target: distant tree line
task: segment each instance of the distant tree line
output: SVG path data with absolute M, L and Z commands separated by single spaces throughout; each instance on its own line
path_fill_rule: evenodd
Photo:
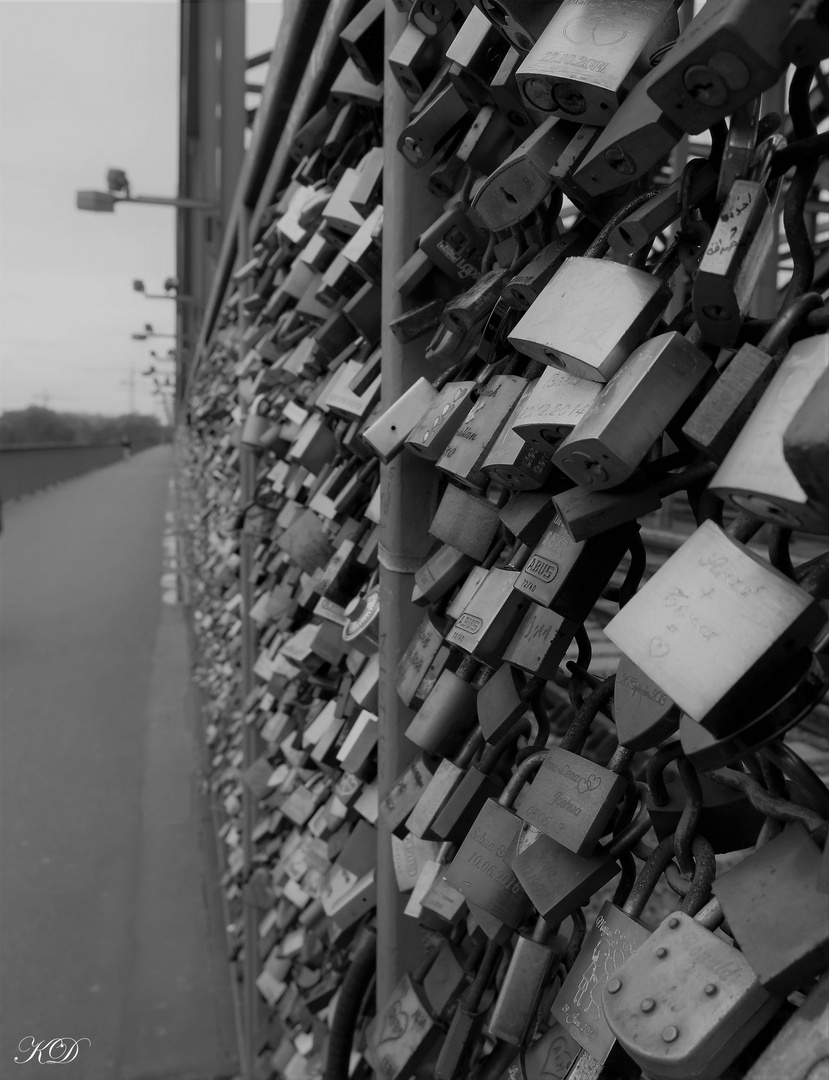
M 171 431 L 154 416 L 134 413 L 117 416 L 61 412 L 38 406 L 31 406 L 25 409 L 2 412 L 0 416 L 0 446 L 28 444 L 51 444 L 62 443 L 85 444 L 118 443 L 126 435 L 131 441 L 133 450 L 139 450 L 171 439 Z

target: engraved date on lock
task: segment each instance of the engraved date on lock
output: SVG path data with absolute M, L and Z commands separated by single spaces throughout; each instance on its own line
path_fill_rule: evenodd
M 495 882 L 498 886 L 516 895 L 521 894 L 522 888 L 513 874 L 505 870 L 497 864 L 485 859 L 481 852 L 473 852 L 468 858 L 467 862 L 483 875 Z

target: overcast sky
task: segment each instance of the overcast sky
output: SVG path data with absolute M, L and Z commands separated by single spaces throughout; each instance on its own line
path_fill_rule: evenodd
M 44 402 L 54 409 L 117 414 L 128 410 L 130 368 L 135 370 L 136 409 L 156 412 L 150 379 L 139 376 L 150 362 L 149 349 L 165 352 L 171 341 L 132 342 L 129 335 L 149 321 L 157 332 L 172 332 L 175 304 L 165 300 L 148 300 L 132 290 L 133 278 L 144 278 L 148 292 L 161 292 L 164 279 L 175 273 L 173 208 L 129 205 L 117 208 L 114 214 L 84 213 L 75 208 L 75 189 L 104 189 L 107 167 L 125 168 L 135 194 L 175 195 L 177 176 L 178 70 L 178 0 L 0 0 L 0 408 L 7 410 Z M 282 4 L 270 0 L 248 2 L 247 55 L 271 48 L 278 26 Z M 264 67 L 251 74 L 263 82 Z

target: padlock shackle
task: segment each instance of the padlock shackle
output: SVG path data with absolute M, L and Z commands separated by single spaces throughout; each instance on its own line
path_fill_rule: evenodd
M 479 660 L 468 654 L 463 656 L 453 674 L 460 680 L 466 683 L 471 683 L 481 667 Z
M 634 197 L 610 218 L 584 252 L 584 258 L 602 258 L 609 250 L 611 234 L 632 212 L 657 195 L 657 190 L 649 190 Z
M 659 747 L 647 762 L 645 774 L 646 783 L 655 807 L 665 807 L 669 801 L 669 796 L 664 778 L 664 772 L 668 764 L 683 755 L 682 745 L 678 742 Z
M 686 875 L 695 874 L 695 865 L 694 844 L 696 840 L 696 832 L 702 812 L 703 796 L 701 784 L 696 770 L 686 757 L 682 756 L 677 761 L 678 772 L 686 794 L 686 801 L 675 831 L 675 856 L 681 872 Z
M 811 810 L 769 793 L 753 776 L 728 769 L 718 769 L 706 773 L 715 781 L 733 789 L 743 792 L 754 807 L 766 816 L 775 818 L 786 823 L 800 822 L 812 835 L 825 836 L 827 828 L 827 820 L 820 815 Z
M 489 774 L 497 765 L 505 751 L 523 735 L 528 737 L 531 732 L 531 725 L 528 718 L 523 717 L 516 721 L 506 734 L 494 744 L 488 745 L 482 754 L 478 769 L 485 774 Z
M 688 891 L 681 902 L 679 910 L 685 914 L 694 915 L 702 909 L 709 899 L 716 872 L 716 857 L 711 843 L 704 837 L 699 835 L 694 837 L 692 846 L 693 854 L 693 876 Z
M 576 957 L 581 950 L 586 934 L 586 919 L 583 908 L 577 907 L 570 914 L 573 927 L 563 959 L 564 966 L 568 972 L 572 966 Z
M 498 800 L 499 805 L 506 808 L 510 808 L 524 784 L 538 771 L 548 754 L 547 750 L 536 751 L 536 752 L 522 762 L 508 782 Z
M 672 860 L 674 852 L 674 836 L 667 836 L 658 844 L 638 875 L 629 895 L 622 908 L 623 912 L 633 918 L 637 918 L 641 915 L 657 884 L 662 874 Z
M 643 578 L 647 564 L 647 552 L 641 536 L 639 523 L 635 523 L 628 546 L 628 550 L 630 557 L 630 564 L 623 583 L 619 588 L 618 598 L 619 608 L 623 607 L 635 594 Z
M 771 356 L 784 347 L 789 336 L 805 319 L 810 312 L 825 305 L 823 298 L 819 292 L 806 292 L 787 304 L 769 329 L 764 335 L 759 344 L 759 348 Z
M 465 992 L 461 1000 L 464 1007 L 471 1012 L 476 1012 L 480 1006 L 481 1001 L 492 977 L 502 952 L 502 946 L 495 941 L 489 940 L 475 978 Z
M 716 897 L 706 903 L 702 908 L 698 910 L 694 917 L 695 921 L 707 929 L 712 930 L 716 929 L 724 920 L 724 912 L 719 901 Z
M 780 739 L 776 739 L 758 751 L 761 756 L 773 762 L 787 776 L 796 782 L 816 813 L 829 818 L 829 790 L 814 770 L 789 746 Z
M 731 539 L 743 544 L 747 544 L 760 530 L 763 526 L 764 522 L 745 511 L 740 511 L 730 524 L 724 530 L 725 534 Z
M 635 781 L 635 786 L 638 791 L 638 805 L 634 818 L 602 849 L 597 849 L 607 856 L 616 858 L 630 851 L 650 830 L 652 824 L 648 810 L 646 797 L 647 787 L 640 782 Z
M 575 753 L 580 753 L 586 741 L 591 724 L 602 707 L 606 705 L 612 700 L 615 686 L 615 673 L 606 679 L 587 696 L 560 743 L 560 748 Z
M 484 743 L 484 736 L 479 726 L 476 726 L 464 742 L 453 761 L 453 764 L 460 769 L 464 769 L 468 767 Z

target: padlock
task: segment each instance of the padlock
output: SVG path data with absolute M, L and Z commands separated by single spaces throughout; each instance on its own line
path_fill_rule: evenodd
M 784 997 L 803 986 L 829 966 L 829 924 L 826 895 L 817 888 L 822 853 L 802 825 L 797 821 L 716 880 L 713 889 L 722 906 L 732 934 L 763 987 L 772 994 Z M 788 915 L 792 897 L 796 897 L 796 918 Z
M 408 23 L 389 54 L 388 61 L 389 70 L 408 99 L 413 103 L 417 102 L 438 71 L 451 30 L 442 35 L 428 35 L 412 23 Z
M 829 33 L 827 29 L 826 10 L 822 0 L 802 0 L 796 7 L 796 12 L 780 44 L 780 54 L 788 62 L 799 66 L 817 64 L 829 55 Z
M 449 76 L 470 111 L 491 102 L 489 86 L 507 51 L 508 44 L 486 16 L 477 7 L 472 7 L 446 51 L 446 58 L 451 64 Z
M 467 106 L 448 77 L 448 66 L 446 63 L 425 90 L 398 138 L 397 149 L 411 166 L 420 168 L 428 164 L 441 149 L 456 133 L 462 123 L 468 119 Z
M 570 184 L 586 198 L 595 198 L 625 189 L 636 180 L 646 176 L 663 162 L 674 149 L 682 137 L 682 130 L 648 97 L 648 89 L 659 73 L 654 69 L 637 82 L 603 130 L 596 135 L 573 169 Z
M 398 694 L 405 705 L 411 707 L 417 698 L 418 689 L 425 674 L 443 644 L 443 636 L 446 629 L 447 621 L 434 611 L 429 610 L 424 615 L 406 649 L 401 656 L 397 666 L 395 683 Z
M 660 744 L 677 730 L 680 718 L 679 709 L 669 696 L 626 656 L 622 655 L 619 660 L 614 687 L 614 718 L 619 745 L 638 751 L 652 748 Z
M 513 428 L 517 436 L 549 453 L 554 453 L 564 439 L 580 421 L 601 391 L 601 385 L 569 374 L 548 366 L 517 408 Z
M 588 0 L 580 4 L 564 0 L 519 68 L 517 76 L 523 97 L 532 108 L 591 125 L 606 125 L 634 84 L 650 67 L 650 56 L 675 38 L 677 29 L 676 11 L 671 0 L 654 0 L 631 7 L 622 0 Z
M 650 97 L 685 132 L 696 134 L 712 126 L 775 84 L 783 73 L 786 65 L 779 51 L 781 41 L 791 20 L 791 9 L 778 6 L 770 9 L 760 0 L 715 0 L 704 6 L 682 31 L 671 51 L 659 65 L 648 91 Z
M 410 7 L 409 16 L 410 22 L 429 35 L 436 35 L 442 32 L 455 16 L 459 7 L 465 12 L 468 6 L 465 2 L 459 5 L 455 0 L 414 0 Z
M 474 564 L 473 558 L 448 544 L 442 544 L 423 564 L 415 573 L 415 581 L 412 594 L 412 602 L 420 606 L 433 603 L 444 596 L 467 575 Z
M 711 362 L 690 339 L 674 331 L 654 337 L 634 351 L 601 390 L 553 455 L 553 462 L 559 469 L 581 486 L 596 490 L 615 487 L 631 477 L 667 426 L 699 386 L 711 367 Z
M 812 533 L 829 534 L 829 521 L 824 507 L 812 505 L 784 457 L 783 439 L 787 426 L 804 403 L 808 401 L 819 378 L 829 372 L 829 338 L 826 334 L 799 340 L 790 350 L 711 481 L 709 488 L 716 496 L 765 521 L 787 528 Z
M 503 652 L 503 660 L 532 676 L 545 680 L 554 678 L 556 672 L 572 642 L 578 625 L 546 607 L 531 602 L 528 610 Z
M 405 441 L 420 421 L 425 413 L 433 404 L 438 395 L 429 381 L 421 377 L 414 382 L 397 400 L 366 428 L 362 435 L 364 441 L 384 464 L 388 464 L 403 448 Z
M 405 826 L 406 820 L 430 781 L 438 764 L 437 760 L 426 754 L 418 754 L 405 768 L 392 787 L 379 803 L 379 814 L 385 824 L 393 834 L 403 839 L 409 830 Z
M 668 916 L 641 947 L 606 982 L 601 996 L 607 1022 L 619 1042 L 642 1069 L 655 1080 L 715 1080 L 771 1019 L 783 1002 L 763 991 L 745 956 L 707 927 L 720 916 L 716 900 L 694 918 L 682 911 Z
M 570 481 L 554 467 L 552 458 L 547 450 L 525 440 L 515 431 L 514 425 L 523 405 L 539 380 L 535 379 L 528 383 L 509 416 L 498 437 L 481 465 L 481 471 L 494 482 L 511 491 L 532 491 L 542 488 L 549 493 L 569 487 Z
M 476 402 L 436 463 L 436 467 L 457 482 L 474 490 L 481 490 L 487 485 L 487 478 L 482 469 L 483 463 L 528 384 L 528 380 L 516 374 L 498 374 L 489 379 L 480 390 Z M 509 366 L 518 367 L 523 366 L 517 359 Z
M 816 382 L 811 392 L 792 418 L 783 435 L 783 453 L 787 464 L 808 497 L 814 511 L 821 513 L 824 524 L 829 520 L 829 458 L 826 453 L 829 442 L 829 432 L 827 428 L 829 413 L 829 373 L 824 373 Z
M 457 786 L 466 770 L 483 745 L 483 735 L 477 727 L 470 734 L 453 760 L 445 758 L 439 763 L 427 786 L 406 821 L 406 827 L 412 835 L 420 838 L 435 839 L 435 835 L 430 827 Z
M 522 142 L 479 186 L 472 201 L 472 207 L 488 228 L 494 231 L 515 226 L 537 208 L 552 191 L 553 183 L 550 171 L 557 163 L 561 152 L 570 144 L 578 126 L 568 121 L 549 118 Z
M 651 274 L 601 258 L 607 249 L 607 237 L 601 233 L 582 257 L 568 258 L 509 336 L 510 343 L 522 352 L 551 366 L 561 368 L 573 375 L 598 382 L 606 382 L 619 368 L 630 353 L 644 340 L 669 301 L 671 292 L 668 284 Z
M 494 568 L 486 572 L 486 577 L 466 604 L 446 637 L 447 644 L 461 649 L 486 664 L 494 666 L 500 662 L 505 647 L 514 634 L 529 607 L 529 602 L 525 595 L 514 589 L 519 570 Z
M 380 598 L 378 588 L 372 588 L 363 595 L 355 597 L 344 610 L 348 620 L 342 631 L 343 641 L 347 647 L 356 649 L 368 656 L 374 655 L 379 649 L 379 630 Z
M 503 154 L 504 144 L 512 141 L 513 133 L 508 122 L 493 104 L 485 104 L 479 108 L 475 106 L 477 113 L 455 149 L 454 157 L 457 162 L 481 173 L 489 173 L 499 164 Z M 496 246 L 496 260 L 501 265 L 507 265 L 509 261 L 499 254 Z M 481 221 L 471 210 L 470 217 L 477 224 Z M 456 67 L 454 63 L 450 69 L 450 76 L 454 73 Z M 489 96 L 488 85 L 485 94 Z
M 469 1055 L 475 1041 L 479 1038 L 483 1024 L 482 1002 L 488 986 L 494 976 L 501 953 L 500 945 L 490 941 L 485 951 L 474 980 L 462 996 L 451 1022 L 434 1070 L 435 1080 L 460 1080 L 468 1074 Z
M 708 457 L 717 462 L 722 461 L 754 409 L 785 356 L 785 345 L 790 333 L 811 311 L 823 305 L 820 294 L 811 292 L 801 296 L 790 305 L 786 306 L 757 346 L 745 343 L 728 363 L 712 387 L 683 426 L 683 435 Z
M 430 1015 L 423 990 L 409 974 L 404 974 L 395 987 L 390 996 L 366 1028 L 366 1058 L 378 1075 L 391 1080 L 410 1076 L 436 1045 L 444 1030 Z
M 670 837 L 662 841 L 648 857 L 621 908 L 609 901 L 605 901 L 553 1005 L 552 1015 L 593 1058 L 626 1076 L 636 1075 L 627 1056 L 618 1045 L 615 1034 L 608 1025 L 603 1000 L 603 990 L 621 966 L 647 942 L 652 932 L 640 918 L 663 872 L 669 865 L 674 852 L 674 838 Z M 681 904 L 681 910 L 697 910 L 701 905 L 700 898 L 708 895 L 715 861 L 711 854 L 710 859 L 698 859 L 695 865 L 695 880 Z
M 716 855 L 750 847 L 755 844 L 763 824 L 763 816 L 742 792 L 729 788 L 705 775 L 697 775 L 688 760 L 680 757 L 678 764 L 680 779 L 665 779 L 662 770 L 669 752 L 673 757 L 680 747 L 674 742 L 651 757 L 647 766 L 647 810 L 657 837 L 660 841 L 679 829 L 684 815 L 693 812 L 696 822 L 695 831 L 701 833 L 710 843 Z
M 381 84 L 383 80 L 384 22 L 385 0 L 369 0 L 340 32 L 339 39 L 348 55 L 366 80 L 376 84 Z
M 532 1031 L 544 986 L 553 970 L 563 959 L 567 946 L 567 940 L 555 932 L 543 918 L 538 918 L 531 936 L 519 935 L 502 983 L 487 1023 L 487 1030 L 491 1036 L 521 1047 L 526 1043 Z
M 429 527 L 430 534 L 440 541 L 453 547 L 479 562 L 485 559 L 501 524 L 497 509 L 485 499 L 452 484 L 448 484 Z
M 426 254 L 438 269 L 452 280 L 465 284 L 478 279 L 481 273 L 481 259 L 486 247 L 484 236 L 473 224 L 461 205 L 454 203 L 439 218 L 422 233 L 418 241 L 419 249 Z
M 754 1062 L 745 1074 L 745 1080 L 768 1080 L 773 1077 L 787 1077 L 793 1080 L 819 1080 L 821 1068 L 825 1073 L 826 1062 L 829 1057 L 829 973 L 822 977 Z
M 773 226 L 780 183 L 774 183 L 770 192 L 766 187 L 763 164 L 770 162 L 770 153 L 763 154 L 762 145 L 758 150 L 761 164 L 755 170 L 752 178 L 736 180 L 730 190 L 695 275 L 692 290 L 693 309 L 698 326 L 705 340 L 723 347 L 732 347 L 737 337 L 773 242 Z M 766 144 L 770 144 L 778 137 L 774 136 Z
M 273 422 L 273 418 L 270 414 L 267 394 L 259 394 L 252 402 L 241 431 L 241 444 L 252 449 L 262 449 L 261 440 Z
M 539 604 L 546 606 L 576 625 L 580 625 L 586 618 L 618 567 L 636 532 L 635 526 L 620 526 L 585 541 L 576 542 L 568 534 L 560 515 L 556 515 L 552 522 L 528 557 L 515 583 L 516 589 Z
M 370 234 L 377 229 L 382 229 L 382 210 L 377 210 L 382 198 L 382 186 L 384 155 L 382 146 L 369 148 L 358 166 L 359 177 L 349 196 L 349 200 L 357 211 L 367 219 L 355 235 L 356 237 L 367 225 L 369 238 L 377 239 Z M 351 262 L 355 261 L 351 256 L 347 255 Z
M 560 0 L 544 0 L 540 3 L 536 0 L 480 0 L 479 5 L 483 11 L 517 49 L 524 53 L 528 53 L 544 30 L 560 5 Z
M 704 522 L 605 627 L 605 634 L 688 714 L 717 737 L 735 728 L 733 709 L 750 716 L 753 707 L 765 708 L 774 687 L 791 664 L 794 654 L 818 633 L 826 616 L 809 595 L 778 571 L 764 563 L 745 546 L 730 538 L 710 520 Z M 705 671 L 705 680 L 698 679 L 698 672 Z M 746 629 L 735 634 L 735 625 Z
M 506 861 L 506 856 L 511 849 L 522 824 L 521 819 L 511 808 L 523 785 L 543 761 L 546 752 L 539 751 L 526 758 L 516 770 L 497 801 L 488 800 L 467 834 L 446 874 L 447 880 L 466 897 L 484 909 L 506 926 L 517 930 L 531 910 L 530 902 Z
M 555 1022 L 531 1046 L 522 1051 L 520 1062 L 521 1074 L 510 1071 L 504 1074 L 499 1080 L 578 1080 L 571 1070 L 580 1055 L 585 1053 L 578 1044 L 561 1025 Z M 581 1080 L 590 1080 L 586 1076 Z
M 521 814 L 524 819 L 577 855 L 590 855 L 607 829 L 618 802 L 625 794 L 630 783 L 628 764 L 633 752 L 622 748 L 616 750 L 606 769 L 580 755 L 591 724 L 612 693 L 612 680 L 599 685 L 586 699 L 559 745 L 552 749 L 528 790 Z
M 472 682 L 483 674 L 478 662 L 471 657 L 464 657 L 454 670 L 447 667 L 442 671 L 406 730 L 406 737 L 421 749 L 444 756 L 454 753 L 471 729 L 477 717 L 476 704 L 477 688 Z
M 522 720 L 515 724 L 497 744 L 486 746 L 478 765 L 471 764 L 463 773 L 431 823 L 430 830 L 439 840 L 461 843 L 472 826 L 484 804 L 497 798 L 504 789 L 504 781 L 494 770 L 499 766 L 505 754 L 512 750 L 519 737 L 528 736 L 530 731 L 529 720 Z
M 432 461 L 437 461 L 468 414 L 474 404 L 477 385 L 474 381 L 453 382 L 442 387 L 435 402 L 426 412 L 407 438 L 405 444 L 406 449 L 419 456 Z
M 555 516 L 555 508 L 551 497 L 545 493 L 517 493 L 511 495 L 499 512 L 500 519 L 508 531 L 518 541 L 531 547 L 535 546 Z
M 718 177 L 717 171 L 703 159 L 694 159 L 697 164 L 688 179 L 683 173 L 664 188 L 655 196 L 636 208 L 614 228 L 610 236 L 610 246 L 613 251 L 625 255 L 634 254 L 653 242 L 654 238 L 679 218 L 687 208 L 695 207 L 715 190 Z
M 502 295 L 503 300 L 516 310 L 525 311 L 530 307 L 563 264 L 567 258 L 584 254 L 595 230 L 590 227 L 590 223 L 586 221 L 558 235 L 537 254 L 525 267 L 514 274 L 504 289 Z
M 521 59 L 521 53 L 514 47 L 509 48 L 491 82 L 490 89 L 495 104 L 510 125 L 518 138 L 525 138 L 534 125 L 527 108 L 521 97 L 515 76 L 516 71 Z

